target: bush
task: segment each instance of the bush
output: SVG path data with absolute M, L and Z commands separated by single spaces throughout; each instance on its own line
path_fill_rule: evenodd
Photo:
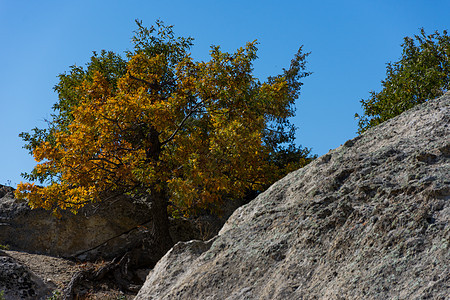
M 416 105 L 435 98 L 442 95 L 449 89 L 450 77 L 450 38 L 445 30 L 441 35 L 437 30 L 434 34 L 426 35 L 424 29 L 421 29 L 420 34 L 413 37 L 404 37 L 402 58 L 397 62 L 391 63 L 387 63 L 386 79 L 382 81 L 382 90 L 377 93 L 371 90 L 371 95 L 369 99 L 360 101 L 364 110 L 364 116 L 355 115 L 359 120 L 359 124 L 358 134 L 362 132 L 400 114 Z

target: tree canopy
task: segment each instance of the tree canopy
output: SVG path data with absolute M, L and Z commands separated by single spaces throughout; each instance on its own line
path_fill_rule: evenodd
M 86 68 L 72 66 L 69 72 L 61 75 L 55 89 L 60 99 L 53 107 L 55 112 L 45 129 L 36 128 L 30 133 L 21 133 L 27 148 L 38 163 L 31 173 L 24 175 L 30 181 L 41 181 L 41 186 L 34 183 L 20 183 L 16 191 L 16 197 L 28 199 L 31 206 L 49 209 L 57 213 L 62 208 L 75 212 L 87 203 L 99 201 L 112 194 L 127 193 L 135 197 L 145 198 L 160 220 L 167 219 L 167 207 L 173 215 L 186 215 L 201 209 L 214 209 L 225 196 L 241 197 L 250 190 L 261 190 L 288 172 L 305 165 L 311 160 L 309 149 L 299 147 L 294 144 L 294 126 L 288 121 L 295 113 L 295 101 L 298 97 L 302 84 L 300 80 L 311 74 L 305 71 L 307 53 L 303 53 L 301 46 L 292 61 L 289 68 L 263 82 L 254 77 L 252 63 L 257 57 L 257 41 L 250 42 L 233 53 L 222 52 L 219 46 L 212 46 L 209 61 L 194 61 L 189 51 L 194 39 L 174 36 L 173 28 L 158 21 L 154 27 L 146 28 L 137 20 L 138 27 L 133 39 L 134 49 L 127 52 L 125 58 L 112 52 L 94 53 Z
M 382 81 L 382 89 L 379 93 L 372 91 L 369 99 L 360 101 L 364 110 L 364 116 L 355 115 L 359 120 L 359 133 L 360 133 L 387 120 L 400 114 L 416 105 L 435 98 L 443 94 L 449 89 L 450 81 L 450 39 L 445 30 L 441 35 L 438 31 L 428 36 L 422 28 L 420 34 L 413 37 L 405 37 L 402 45 L 403 51 L 400 61 L 392 63 L 387 63 L 386 75 L 386 79 Z

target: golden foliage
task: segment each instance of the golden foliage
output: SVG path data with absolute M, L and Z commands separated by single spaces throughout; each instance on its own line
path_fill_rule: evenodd
M 71 112 L 71 123 L 53 132 L 53 143 L 46 141 L 36 146 L 32 152 L 38 164 L 34 171 L 37 176 L 48 173 L 57 174 L 57 179 L 44 186 L 27 183 L 19 184 L 16 193 L 17 198 L 27 198 L 31 206 L 51 209 L 56 213 L 61 209 L 69 209 L 75 212 L 86 203 L 97 200 L 104 192 L 120 190 L 132 193 L 154 190 L 165 190 L 173 211 L 185 214 L 218 202 L 224 195 L 243 196 L 247 190 L 258 190 L 274 180 L 273 176 L 280 173 L 268 158 L 273 149 L 264 142 L 263 137 L 270 121 L 291 117 L 293 101 L 286 78 L 280 76 L 271 82 L 261 84 L 252 75 L 252 62 L 256 57 L 256 47 L 254 42 L 232 54 L 224 53 L 217 47 L 212 49 L 210 62 L 194 62 L 188 53 L 173 67 L 164 54 L 151 55 L 139 50 L 128 58 L 125 75 L 118 78 L 116 87 L 112 88 L 106 74 L 96 70 L 91 78 L 86 78 L 76 87 L 80 100 Z

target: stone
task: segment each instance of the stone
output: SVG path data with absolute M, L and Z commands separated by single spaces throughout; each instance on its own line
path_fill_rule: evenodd
M 20 263 L 2 251 L 0 251 L 0 292 L 3 292 L 4 299 L 8 300 L 29 299 L 48 299 L 52 294 L 55 287 L 53 284 L 47 283 L 41 278 L 37 276 L 25 266 Z
M 132 199 L 126 195 L 122 195 L 109 200 L 88 205 L 83 208 L 75 215 L 69 212 L 62 212 L 62 217 L 58 219 L 49 212 L 43 209 L 31 209 L 26 202 L 14 198 L 14 189 L 0 184 L 0 245 L 7 245 L 11 249 L 25 252 L 72 258 L 83 261 L 94 261 L 100 259 L 110 260 L 131 250 L 142 252 L 148 256 L 153 252 L 146 245 L 151 244 L 152 230 L 151 215 L 146 204 Z M 192 240 L 193 238 L 204 239 L 212 237 L 219 231 L 226 219 L 211 215 L 206 215 L 193 219 L 170 219 L 170 232 L 173 242 Z M 231 201 L 225 208 L 224 213 L 227 217 L 236 209 L 242 201 Z M 149 258 L 148 265 L 154 265 L 161 257 L 156 257 Z
M 199 240 L 178 243 L 161 259 L 147 277 L 146 281 L 135 299 L 378 299 L 447 299 L 450 294 L 450 204 L 450 128 L 450 94 L 441 97 L 418 106 L 370 130 L 314 161 L 306 167 L 289 174 L 251 202 L 237 209 L 214 238 L 205 242 Z
M 69 212 L 63 212 L 62 217 L 58 219 L 49 212 L 43 209 L 31 209 L 25 201 L 21 201 L 14 198 L 13 189 L 9 187 L 0 186 L 0 245 L 7 245 L 13 250 L 56 256 L 77 258 L 83 260 L 92 260 L 101 258 L 110 259 L 132 248 L 148 235 L 148 229 L 151 225 L 151 217 L 146 204 L 134 202 L 126 196 L 121 196 L 105 202 L 91 204 L 84 207 L 75 215 Z

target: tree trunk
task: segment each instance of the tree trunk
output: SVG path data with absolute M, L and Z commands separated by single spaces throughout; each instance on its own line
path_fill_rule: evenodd
M 164 190 L 158 190 L 152 188 L 150 198 L 151 196 L 151 207 L 153 222 L 152 234 L 153 236 L 153 245 L 155 253 L 160 257 L 161 257 L 173 246 L 173 242 L 170 233 L 170 225 L 168 217 L 167 208 L 168 199 L 167 194 Z
M 153 268 L 160 258 L 174 245 L 169 231 L 170 227 L 167 211 L 167 198 L 165 190 L 152 189 L 148 199 L 151 207 L 152 217 L 152 224 L 151 228 L 143 228 L 149 232 L 147 237 L 124 254 L 115 258 L 115 259 L 99 269 L 93 268 L 87 269 L 79 272 L 74 275 L 70 283 L 64 290 L 63 299 L 68 300 L 77 299 L 85 294 L 88 290 L 98 288 L 101 284 L 105 284 L 118 287 L 124 291 L 137 292 L 143 283 L 135 271 L 139 269 L 148 269 Z
M 169 230 L 170 226 L 167 212 L 168 196 L 166 187 L 164 183 L 157 181 L 154 186 L 149 189 L 151 193 L 148 200 L 150 200 L 153 223 L 152 233 L 153 237 L 153 248 L 156 256 L 160 258 L 173 246 L 173 242 L 171 238 Z M 146 152 L 146 159 L 152 162 L 156 166 L 160 160 L 163 145 L 161 143 L 159 139 L 160 133 L 152 126 L 150 126 L 146 139 L 149 145 L 149 146 Z

